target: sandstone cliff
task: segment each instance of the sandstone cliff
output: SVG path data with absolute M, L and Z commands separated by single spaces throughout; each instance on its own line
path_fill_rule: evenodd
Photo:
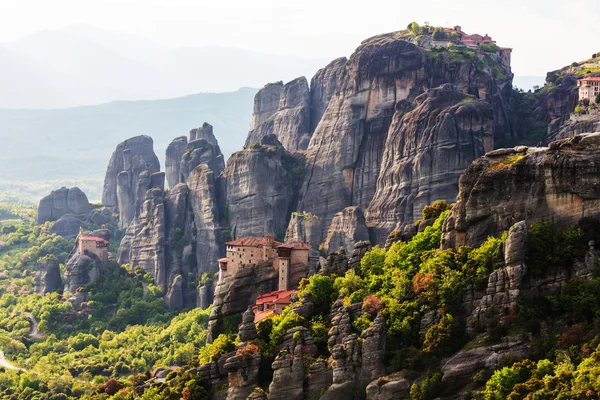
M 415 99 L 415 109 L 404 114 L 396 112 L 390 127 L 381 164 L 381 172 L 377 182 L 376 191 L 369 207 L 367 221 L 374 230 L 377 242 L 382 243 L 389 233 L 405 224 L 420 220 L 422 208 L 440 199 L 452 204 L 458 193 L 458 180 L 461 174 L 473 160 L 492 149 L 493 137 L 493 110 L 489 103 L 469 97 L 452 85 L 447 84 L 437 88 L 429 90 Z
M 326 237 L 321 246 L 326 253 L 331 253 L 337 250 L 341 247 L 344 248 L 347 254 L 351 254 L 355 243 L 364 240 L 369 240 L 369 234 L 362 209 L 359 207 L 348 207 L 335 215 L 330 226 Z
M 600 191 L 596 183 L 600 175 L 600 133 L 580 135 L 551 143 L 548 148 L 537 148 L 517 147 L 513 149 L 502 149 L 491 152 L 473 162 L 461 177 L 456 205 L 445 222 L 442 246 L 446 248 L 464 245 L 477 246 L 489 236 L 498 236 L 516 222 L 523 220 L 530 222 L 538 219 L 554 221 L 563 224 L 576 224 L 581 218 L 600 218 Z

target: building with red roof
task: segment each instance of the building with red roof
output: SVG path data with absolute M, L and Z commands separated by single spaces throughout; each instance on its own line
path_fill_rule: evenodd
M 85 236 L 80 233 L 76 240 L 76 244 L 80 255 L 88 255 L 93 254 L 99 258 L 105 264 L 109 262 L 108 251 L 109 241 L 100 237 L 94 236 Z
M 579 89 L 579 101 L 586 99 L 591 102 L 595 101 L 596 97 L 600 92 L 600 77 L 594 77 L 588 76 L 576 81 Z
M 292 294 L 296 293 L 296 290 L 280 290 L 261 295 L 257 297 L 255 304 L 252 309 L 253 309 L 255 317 L 254 322 L 256 323 L 270 315 L 279 315 L 288 305 L 292 303 L 291 298 Z
M 308 243 L 298 242 L 281 243 L 275 240 L 273 235 L 266 235 L 263 237 L 245 237 L 230 241 L 225 243 L 227 256 L 218 260 L 219 264 L 219 281 L 227 276 L 234 276 L 240 269 L 247 268 L 253 268 L 262 263 L 273 262 L 273 268 L 277 270 L 279 275 L 278 284 L 279 290 L 288 290 L 290 282 L 290 274 L 294 272 L 294 269 L 300 267 L 304 268 L 309 265 L 309 253 L 311 248 Z

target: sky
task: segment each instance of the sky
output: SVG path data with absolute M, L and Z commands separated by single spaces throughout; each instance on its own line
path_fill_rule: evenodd
M 9 42 L 41 30 L 62 29 L 74 25 L 87 25 L 136 35 L 172 47 L 215 45 L 242 48 L 275 54 L 298 55 L 309 58 L 333 58 L 350 55 L 363 39 L 380 33 L 403 29 L 412 21 L 446 26 L 461 25 L 467 33 L 490 34 L 499 45 L 513 48 L 513 73 L 522 76 L 544 76 L 546 72 L 589 57 L 600 48 L 596 38 L 600 36 L 600 0 L 506 0 L 495 2 L 464 0 L 391 1 L 375 0 L 304 0 L 300 1 L 280 0 L 70 0 L 0 0 L 0 43 Z

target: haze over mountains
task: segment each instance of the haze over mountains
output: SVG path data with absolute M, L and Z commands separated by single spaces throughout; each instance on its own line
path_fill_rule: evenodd
M 59 108 L 98 104 L 116 100 L 150 100 L 177 97 L 200 92 L 221 92 L 234 91 L 242 87 L 261 87 L 266 82 L 280 79 L 287 81 L 299 76 L 312 76 L 327 60 L 276 55 L 225 47 L 199 47 L 169 48 L 136 36 L 84 26 L 74 26 L 63 30 L 50 30 L 38 32 L 9 43 L 0 43 L 0 85 L 3 89 L 0 93 L 0 108 L 18 109 Z
M 0 181 L 0 192 L 16 191 L 31 200 L 37 200 L 48 189 L 43 181 L 53 181 L 51 189 L 65 185 L 80 185 L 92 200 L 99 200 L 106 165 L 116 144 L 130 137 L 142 134 L 151 136 L 154 140 L 154 148 L 163 165 L 166 146 L 175 136 L 187 136 L 190 129 L 199 127 L 206 120 L 213 125 L 225 157 L 240 149 L 246 137 L 252 113 L 253 99 L 256 89 L 243 88 L 234 92 L 218 93 L 204 93 L 166 100 L 142 101 L 117 101 L 101 105 L 52 110 L 0 110 Z M 6 181 L 37 182 L 33 185 L 21 183 L 17 184 Z

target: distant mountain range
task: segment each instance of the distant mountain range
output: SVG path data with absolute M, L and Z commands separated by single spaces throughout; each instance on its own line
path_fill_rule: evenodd
M 67 29 L 37 32 L 10 43 L 0 43 L 0 108 L 19 109 L 60 108 L 98 104 L 116 100 L 147 100 L 178 97 L 192 93 L 234 91 L 241 87 L 262 87 L 265 83 L 279 80 L 288 81 L 299 76 L 311 77 L 317 70 L 325 65 L 327 60 L 267 54 L 234 48 L 218 47 L 201 47 L 169 48 L 135 36 L 86 26 L 75 26 Z
M 221 93 L 203 93 L 174 99 L 147 101 L 117 101 L 101 105 L 51 110 L 0 110 L 0 180 L 17 181 L 69 181 L 84 178 L 98 179 L 100 183 L 111 155 L 118 143 L 130 137 L 143 134 L 153 137 L 155 151 L 163 165 L 166 147 L 176 136 L 187 136 L 190 130 L 198 127 L 205 121 L 212 124 L 221 148 L 227 158 L 234 151 L 240 150 L 246 138 L 252 113 L 253 101 L 256 89 L 244 88 L 233 92 Z M 91 194 L 92 199 L 100 198 Z M 0 192 L 4 186 L 0 184 Z

